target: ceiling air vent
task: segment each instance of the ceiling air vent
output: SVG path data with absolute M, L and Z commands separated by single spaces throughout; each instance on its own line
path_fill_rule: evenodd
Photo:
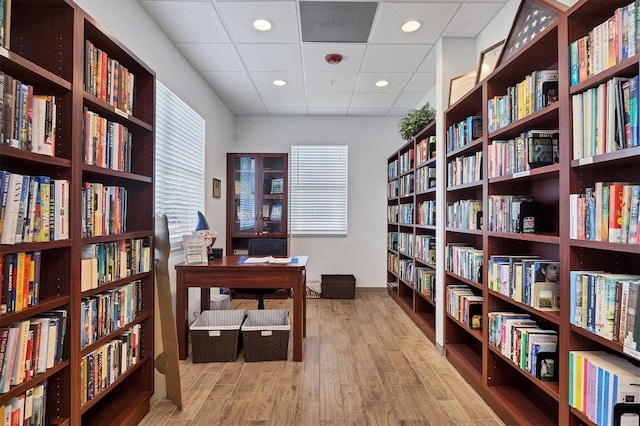
M 307 42 L 359 43 L 367 43 L 377 6 L 377 2 L 331 2 L 301 1 L 300 6 L 302 41 Z

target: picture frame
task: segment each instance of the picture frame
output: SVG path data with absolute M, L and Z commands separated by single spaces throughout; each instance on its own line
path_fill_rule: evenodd
M 283 178 L 273 178 L 271 182 L 271 194 L 282 194 L 283 192 Z
M 480 55 L 477 71 L 476 84 L 480 82 L 490 74 L 495 68 L 505 43 L 507 39 L 504 39 L 499 42 L 483 50 Z
M 539 352 L 536 357 L 536 377 L 542 381 L 558 381 L 557 368 L 557 352 Z
M 212 186 L 213 190 L 213 197 L 216 198 L 221 198 L 221 180 L 214 178 L 213 177 L 213 182 Z
M 270 221 L 281 221 L 282 219 L 282 213 L 283 205 L 279 203 L 275 203 L 271 205 L 271 210 L 269 218 Z
M 477 70 L 473 70 L 466 73 L 453 78 L 450 80 L 449 95 L 449 106 L 455 103 L 471 90 L 475 84 L 476 80 Z
M 561 13 L 567 10 L 567 6 L 555 0 L 521 0 L 520 4 L 514 18 L 509 34 L 501 51 L 497 62 L 496 67 L 506 62 L 522 48 L 532 41 L 539 33 L 543 31 L 559 17 Z

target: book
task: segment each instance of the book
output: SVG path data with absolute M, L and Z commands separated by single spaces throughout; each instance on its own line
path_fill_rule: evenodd
M 531 287 L 531 306 L 539 310 L 555 311 L 559 310 L 559 261 L 534 260 L 531 265 L 532 282 Z
M 528 158 L 527 161 L 530 168 L 535 168 L 552 164 L 558 161 L 558 148 L 559 132 L 556 130 L 529 130 L 526 134 Z
M 22 189 L 23 176 L 16 173 L 11 173 L 8 182 L 6 207 L 5 207 L 2 233 L 0 236 L 0 244 L 13 244 L 15 243 L 19 212 Z
M 249 257 L 244 260 L 244 264 L 262 264 L 266 263 L 279 264 L 285 264 L 292 263 L 293 259 L 290 257 L 280 257 L 267 256 L 263 257 Z

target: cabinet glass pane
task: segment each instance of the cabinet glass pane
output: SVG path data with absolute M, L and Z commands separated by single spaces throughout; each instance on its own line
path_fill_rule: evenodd
M 256 232 L 256 222 L 257 216 L 255 211 L 256 201 L 256 160 L 254 157 L 244 156 L 235 159 L 235 174 L 234 178 L 235 182 L 235 206 L 236 216 L 234 224 L 234 228 L 235 232 Z
M 263 160 L 263 177 L 262 181 L 263 187 L 262 224 L 262 233 L 283 233 L 283 199 L 285 190 L 284 185 L 284 177 L 283 173 L 284 167 L 284 159 L 282 156 L 276 157 L 265 156 Z

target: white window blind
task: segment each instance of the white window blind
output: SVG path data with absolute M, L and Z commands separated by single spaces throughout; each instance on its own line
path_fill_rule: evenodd
M 292 145 L 291 149 L 289 173 L 289 192 L 290 234 L 295 235 L 347 235 L 347 200 L 348 178 L 348 145 Z
M 161 83 L 157 81 L 156 90 L 156 125 L 155 129 L 156 143 L 155 176 L 155 210 L 157 215 L 167 214 L 171 245 L 173 249 L 182 244 L 182 236 L 194 232 L 197 221 L 197 211 L 204 209 L 204 158 L 205 120 Z

